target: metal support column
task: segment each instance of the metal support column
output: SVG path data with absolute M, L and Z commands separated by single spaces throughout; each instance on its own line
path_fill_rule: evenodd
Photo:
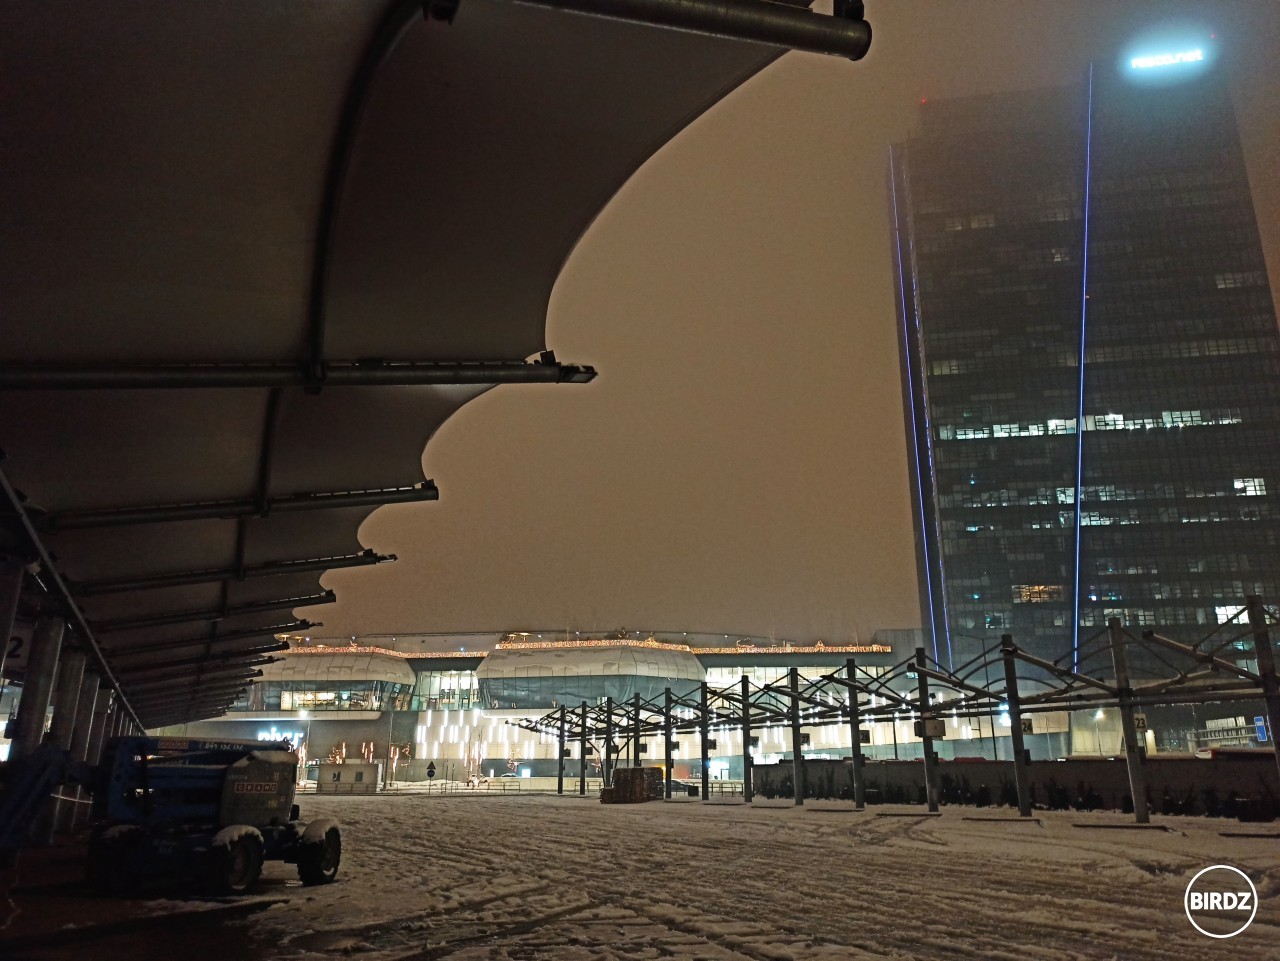
M 34 752 L 41 741 L 58 662 L 65 623 L 60 617 L 44 616 L 38 621 L 32 640 L 32 647 L 25 674 L 25 680 L 19 702 L 14 734 L 10 747 L 10 759 L 22 758 Z
M 673 779 L 672 770 L 673 765 L 672 724 L 672 694 L 669 686 L 664 691 L 663 731 L 664 747 L 664 796 L 667 800 L 671 800 Z
M 699 720 L 701 771 L 701 800 L 705 801 L 709 799 L 709 707 L 708 684 L 704 680 L 700 686 L 700 715 Z
M 1133 694 L 1131 688 L 1120 620 L 1113 617 L 1108 620 L 1108 628 L 1119 696 L 1120 711 L 1125 744 L 1126 760 L 1136 823 L 1147 824 L 1150 820 L 1146 794 L 1146 783 L 1143 759 L 1145 746 L 1139 742 L 1132 702 Z
M 1259 597 L 1251 596 L 1246 599 L 1247 612 L 1255 643 L 1255 657 L 1258 665 L 1273 750 L 1280 731 L 1280 681 L 1277 677 L 1276 661 L 1268 629 L 1265 610 Z M 1277 765 L 1280 770 L 1280 749 L 1276 749 L 1275 756 Z
M 557 795 L 563 795 L 564 791 L 565 758 L 566 746 L 566 728 L 567 708 L 562 706 L 559 711 L 558 747 L 557 752 L 558 759 L 557 770 Z
M 741 714 L 741 733 L 743 752 L 743 797 L 744 803 L 751 803 L 753 799 L 753 760 L 751 752 L 752 729 L 751 724 L 750 699 L 750 680 L 744 673 L 740 680 Z
M 1018 688 L 1015 649 L 1011 634 L 1003 634 L 1001 640 L 1001 647 L 1005 676 L 1005 697 L 1010 717 L 1015 781 L 1018 801 L 1020 817 L 1030 817 L 1032 812 L 1029 773 L 1022 729 L 1020 698 Z
M 613 700 L 611 696 L 606 698 L 606 709 L 605 740 L 602 770 L 603 786 L 608 787 L 611 783 L 610 775 L 613 764 L 613 753 L 614 749 L 613 738 L 614 734 L 613 727 Z
M 587 764 L 587 758 L 589 743 L 587 725 L 588 706 L 586 701 L 582 701 L 580 708 L 580 753 L 579 776 L 579 796 L 585 796 L 586 792 Z
M 933 747 L 933 738 L 928 735 L 928 723 L 933 719 L 928 690 L 928 680 L 925 672 L 926 664 L 924 647 L 916 648 L 915 663 L 917 668 L 919 709 L 924 757 L 924 766 L 927 809 L 931 814 L 939 811 L 939 795 L 937 763 Z
M 791 728 L 791 739 L 793 758 L 793 789 L 795 806 L 803 805 L 806 789 L 802 754 L 799 693 L 798 684 L 798 668 L 792 667 L 789 671 L 789 682 L 790 700 L 789 717 Z
M 640 713 L 641 697 L 638 692 L 633 695 L 632 722 L 632 742 L 634 746 L 634 756 L 633 767 L 642 767 L 641 754 L 641 724 Z
M 851 739 L 851 757 L 853 781 L 855 810 L 860 811 L 865 810 L 865 790 L 864 759 L 862 751 L 862 734 L 860 714 L 859 693 L 852 685 L 856 683 L 856 666 L 855 659 L 849 658 L 846 663 L 846 673 L 851 685 L 848 689 L 849 726 Z

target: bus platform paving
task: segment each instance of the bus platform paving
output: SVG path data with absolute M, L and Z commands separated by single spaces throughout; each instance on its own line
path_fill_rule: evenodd
M 60 961 L 66 959 L 128 958 L 132 961 L 170 961 L 197 950 L 207 957 L 244 958 L 252 956 L 248 926 L 229 923 L 287 900 L 282 895 L 287 881 L 264 876 L 260 884 L 261 895 L 253 898 L 219 899 L 192 895 L 175 886 L 145 890 L 127 896 L 95 891 L 85 880 L 86 839 L 77 837 L 51 845 L 22 848 L 10 864 L 0 865 L 0 957 L 8 961 Z

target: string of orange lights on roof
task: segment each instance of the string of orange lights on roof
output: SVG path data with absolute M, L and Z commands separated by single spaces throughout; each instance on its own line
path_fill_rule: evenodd
M 668 650 L 682 652 L 694 652 L 689 645 L 660 642 L 652 638 L 642 640 L 626 639 L 594 639 L 559 641 L 501 641 L 496 644 L 494 650 L 544 650 L 565 649 L 633 647 Z
M 652 637 L 643 640 L 602 638 L 555 641 L 532 641 L 504 640 L 495 644 L 494 651 L 597 649 L 604 648 L 643 648 L 695 654 L 730 655 L 762 654 L 777 655 L 816 654 L 892 654 L 892 647 L 884 644 L 828 645 L 821 641 L 811 645 L 756 645 L 739 642 L 732 647 L 699 647 L 658 641 Z M 438 659 L 464 657 L 485 658 L 489 652 L 482 651 L 414 652 L 398 651 L 374 646 L 358 645 L 331 646 L 287 635 L 281 638 L 292 643 L 289 654 L 380 654 L 405 659 L 433 658 Z

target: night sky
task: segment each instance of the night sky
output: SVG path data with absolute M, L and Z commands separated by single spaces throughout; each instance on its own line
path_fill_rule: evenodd
M 1217 34 L 1219 65 L 1229 73 L 1273 288 L 1280 271 L 1280 2 L 1223 2 L 867 0 L 875 40 L 861 63 L 791 52 L 720 103 L 657 154 L 609 204 L 566 263 L 551 302 L 546 339 L 562 361 L 595 365 L 601 376 L 589 386 L 505 386 L 489 392 L 446 423 L 425 451 L 424 470 L 442 489 L 439 503 L 381 508 L 361 528 L 364 545 L 400 556 L 397 564 L 327 574 L 340 602 L 301 613 L 326 625 L 315 634 L 350 635 L 525 629 L 704 631 L 838 641 L 886 627 L 919 627 L 897 349 L 886 180 L 888 146 L 912 131 L 922 99 L 1081 83 L 1091 58 L 1110 65 L 1134 33 L 1185 15 Z

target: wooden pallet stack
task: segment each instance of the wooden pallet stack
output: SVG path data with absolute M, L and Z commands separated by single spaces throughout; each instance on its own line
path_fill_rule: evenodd
M 661 800 L 664 796 L 664 776 L 661 768 L 640 768 L 631 767 L 615 769 L 612 786 L 602 788 L 600 796 L 601 803 L 638 803 L 650 800 Z

